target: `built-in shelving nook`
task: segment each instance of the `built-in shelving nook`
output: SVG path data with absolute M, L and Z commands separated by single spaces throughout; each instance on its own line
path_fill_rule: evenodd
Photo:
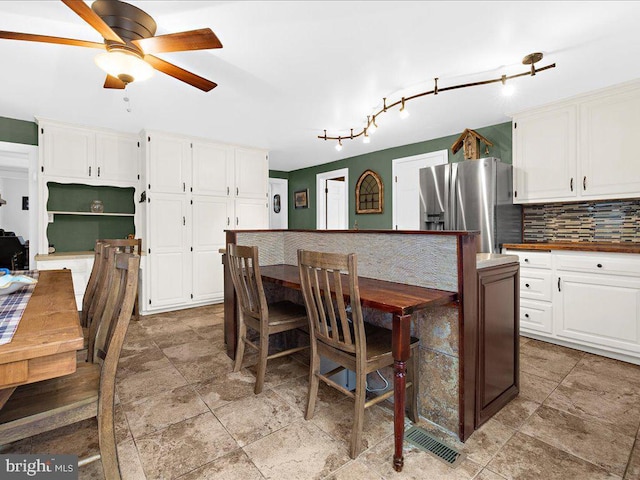
M 47 182 L 48 198 L 46 206 L 48 218 L 47 237 L 49 245 L 53 245 L 56 252 L 68 252 L 89 251 L 93 250 L 97 238 L 125 238 L 130 234 L 136 234 L 134 221 L 135 211 L 135 189 L 131 187 L 94 186 L 81 184 L 65 184 L 53 182 Z M 105 210 L 100 213 L 92 212 L 91 206 L 94 200 L 101 200 Z

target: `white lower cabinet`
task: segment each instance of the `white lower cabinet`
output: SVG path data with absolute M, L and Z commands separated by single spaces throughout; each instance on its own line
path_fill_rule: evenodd
M 630 362 L 640 364 L 640 255 L 620 253 L 576 252 L 559 251 L 543 252 L 550 259 L 549 268 L 532 268 L 524 263 L 525 258 L 531 258 L 530 252 L 519 250 L 509 250 L 505 253 L 519 255 L 521 265 L 521 310 L 520 317 L 522 334 Z M 532 252 L 539 256 L 542 252 Z M 524 287 L 528 281 L 530 288 Z
M 90 277 L 94 259 L 93 255 L 76 255 L 72 257 L 65 257 L 50 255 L 36 255 L 36 266 L 37 270 L 54 270 L 67 269 L 71 270 L 74 291 L 77 307 L 79 311 L 82 309 L 82 304 L 85 291 Z

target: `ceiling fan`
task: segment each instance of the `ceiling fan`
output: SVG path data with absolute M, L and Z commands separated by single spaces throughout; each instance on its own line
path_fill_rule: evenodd
M 154 36 L 156 31 L 156 24 L 152 17 L 137 7 L 118 0 L 95 0 L 90 7 L 83 0 L 60 0 L 103 36 L 104 43 L 41 35 L 3 31 L 0 31 L 0 38 L 77 46 L 107 50 L 95 58 L 97 65 L 108 74 L 103 88 L 123 89 L 131 82 L 144 80 L 152 75 L 155 69 L 206 92 L 214 88 L 217 84 L 150 54 L 169 52 L 222 48 L 222 44 L 212 30 L 207 28 L 158 36 Z

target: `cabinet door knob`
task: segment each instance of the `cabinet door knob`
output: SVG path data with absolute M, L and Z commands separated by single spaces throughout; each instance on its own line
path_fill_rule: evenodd
M 561 292 L 561 279 L 562 278 L 558 277 L 558 284 L 557 282 L 558 291 Z
M 525 285 L 526 288 L 530 288 L 530 286 L 528 283 L 526 284 Z
M 574 181 L 573 176 L 570 180 L 570 189 L 573 193 L 573 187 Z
M 526 317 L 524 318 L 529 318 L 529 314 L 527 313 L 526 312 L 524 316 Z
M 525 263 L 529 263 L 529 259 L 527 258 L 525 258 L 524 261 Z
M 597 266 L 598 268 L 602 268 L 604 266 L 602 264 L 598 263 Z
M 583 178 L 583 190 L 586 190 L 586 186 L 587 178 L 585 175 Z

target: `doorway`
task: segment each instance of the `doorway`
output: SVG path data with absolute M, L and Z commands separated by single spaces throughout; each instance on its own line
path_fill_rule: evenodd
M 35 255 L 39 253 L 38 207 L 37 156 L 37 146 L 11 143 L 7 142 L 0 142 L 0 193 L 7 204 L 0 207 L 0 228 L 6 231 L 12 231 L 25 242 L 29 241 L 29 266 L 31 270 L 35 268 Z
M 392 228 L 396 230 L 420 230 L 420 192 L 419 169 L 448 163 L 448 149 L 434 152 L 401 158 L 392 161 L 392 175 L 393 179 L 392 200 Z
M 320 174 L 316 175 L 317 207 L 317 214 L 316 221 L 317 229 L 328 229 L 339 230 L 348 229 L 349 216 L 348 175 L 348 169 L 346 168 Z
M 269 229 L 288 229 L 288 179 L 269 178 Z

